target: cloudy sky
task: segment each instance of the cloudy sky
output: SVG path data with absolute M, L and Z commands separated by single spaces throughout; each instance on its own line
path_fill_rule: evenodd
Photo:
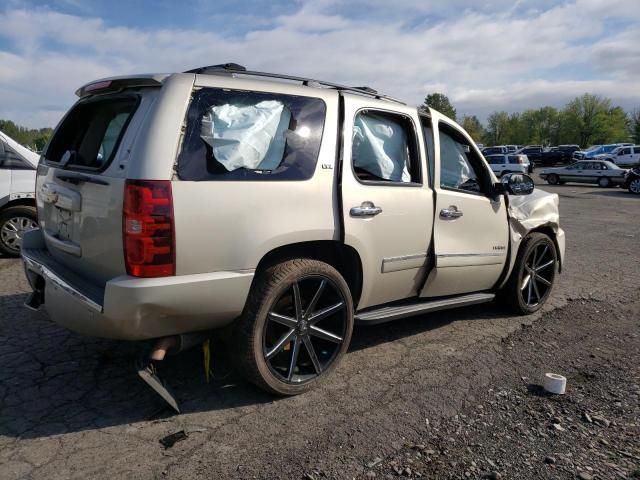
M 54 126 L 74 100 L 74 90 L 87 81 L 106 76 L 141 72 L 178 71 L 204 65 L 235 61 L 251 69 L 288 73 L 355 85 L 364 84 L 419 105 L 427 93 L 438 91 L 448 95 L 461 114 L 476 114 L 482 118 L 498 108 L 513 111 L 550 104 L 560 106 L 579 94 L 590 92 L 610 97 L 628 110 L 640 106 L 640 0 L 481 0 L 250 0 L 75 0 L 0 0 L 0 116 L 30 127 Z

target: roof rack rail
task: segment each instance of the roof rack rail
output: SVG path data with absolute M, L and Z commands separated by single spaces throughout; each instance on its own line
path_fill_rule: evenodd
M 353 87 L 309 78 L 280 74 L 247 70 L 244 66 L 234 63 L 221 64 L 196 68 L 186 71 L 183 73 L 230 75 L 242 75 L 296 81 L 306 86 L 319 86 L 331 88 L 341 91 L 345 91 L 390 101 L 404 105 L 404 102 L 396 98 L 381 94 L 369 87 Z

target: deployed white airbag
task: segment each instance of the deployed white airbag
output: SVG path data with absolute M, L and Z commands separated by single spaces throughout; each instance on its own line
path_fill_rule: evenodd
M 353 165 L 383 179 L 400 182 L 410 182 L 411 178 L 407 166 L 409 153 L 407 136 L 404 128 L 399 124 L 385 117 L 369 114 L 361 114 L 356 117 L 353 133 Z
M 472 178 L 472 172 L 466 158 L 465 146 L 457 142 L 448 135 L 440 135 L 440 140 L 441 144 L 440 149 L 441 154 L 440 177 L 441 186 L 453 188 L 458 188 Z
M 202 120 L 201 138 L 212 147 L 214 158 L 219 162 L 229 171 L 244 168 L 254 170 L 274 170 L 279 166 L 283 159 L 286 142 L 285 134 L 289 126 L 291 115 L 290 111 L 279 101 L 271 100 L 260 102 L 254 105 L 239 105 L 227 104 L 211 107 Z

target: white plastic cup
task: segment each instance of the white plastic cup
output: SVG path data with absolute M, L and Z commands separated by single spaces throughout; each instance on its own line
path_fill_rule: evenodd
M 566 378 L 561 375 L 553 373 L 546 373 L 543 386 L 544 390 L 550 393 L 560 395 L 565 394 L 566 386 Z

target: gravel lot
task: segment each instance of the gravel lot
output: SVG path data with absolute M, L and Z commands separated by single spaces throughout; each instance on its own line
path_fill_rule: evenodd
M 639 199 L 622 190 L 569 185 L 543 188 L 561 195 L 561 223 L 567 234 L 567 265 L 544 311 L 529 317 L 510 317 L 494 304 L 454 310 L 377 326 L 356 328 L 350 350 L 339 369 L 321 388 L 296 398 L 276 399 L 245 383 L 230 372 L 223 353 L 214 345 L 214 380 L 206 385 L 198 349 L 169 360 L 164 375 L 179 397 L 184 414 L 174 416 L 151 390 L 138 379 L 132 366 L 140 345 L 87 338 L 65 331 L 48 322 L 45 316 L 22 308 L 27 287 L 19 261 L 0 258 L 0 479 L 29 478 L 397 478 L 640 478 L 640 260 L 636 253 L 640 236 Z M 568 376 L 568 394 L 559 398 L 545 395 L 538 387 L 546 370 Z M 183 429 L 188 437 L 166 450 L 158 440 Z

